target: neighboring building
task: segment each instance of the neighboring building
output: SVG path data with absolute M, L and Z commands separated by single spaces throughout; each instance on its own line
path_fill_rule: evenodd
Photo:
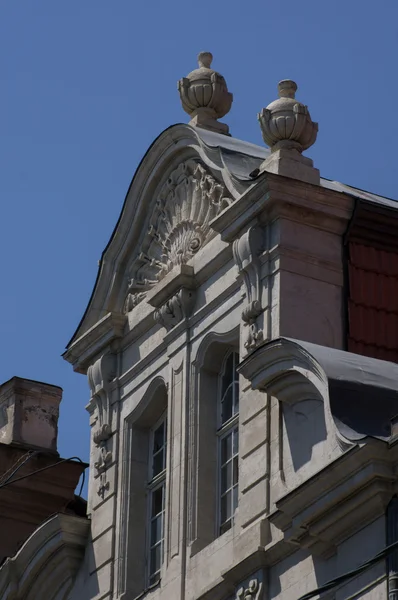
M 192 119 L 189 125 L 174 125 L 162 133 L 147 151 L 132 181 L 118 223 L 103 254 L 95 287 L 85 314 L 64 355 L 76 371 L 87 375 L 92 395 L 88 407 L 92 429 L 88 510 L 92 529 L 72 592 L 58 594 L 42 582 L 40 600 L 131 600 L 142 597 L 159 600 L 294 600 L 362 563 L 398 539 L 396 422 L 398 366 L 394 362 L 398 355 L 398 264 L 396 234 L 398 215 L 396 202 L 323 178 L 302 152 L 315 142 L 317 130 L 305 106 L 295 100 L 296 85 L 289 80 L 279 83 L 280 97 L 258 115 L 263 136 L 271 151 L 230 137 L 227 126 L 217 120 L 227 114 L 233 101 L 223 78 L 210 68 L 211 54 L 202 53 L 199 68 L 178 83 L 181 101 Z M 321 596 L 332 600 L 396 598 L 395 554 Z M 33 595 L 2 596 L 30 600 Z M 51 560 L 41 568 L 51 573 Z
M 16 377 L 0 385 L 0 563 L 0 599 L 31 600 L 68 597 L 83 556 L 91 522 L 86 518 L 86 502 L 73 494 L 81 475 L 87 465 L 71 459 L 61 459 L 57 451 L 57 428 L 62 390 L 56 386 Z M 46 588 L 52 592 L 50 596 L 42 593 Z

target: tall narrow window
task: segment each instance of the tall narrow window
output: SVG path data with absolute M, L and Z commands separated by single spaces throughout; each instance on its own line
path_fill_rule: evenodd
M 165 415 L 151 431 L 150 442 L 148 497 L 149 501 L 148 509 L 149 513 L 148 524 L 148 554 L 147 558 L 148 568 L 148 584 L 152 585 L 156 583 L 160 580 L 164 551 L 164 528 L 165 506 L 166 454 L 166 442 L 167 438 L 166 421 Z
M 219 427 L 218 431 L 219 453 L 219 535 L 231 528 L 233 522 L 234 514 L 238 504 L 238 489 L 239 471 L 238 467 L 239 439 L 238 421 L 239 415 L 239 380 L 236 368 L 239 362 L 239 355 L 235 352 L 231 352 L 226 357 L 220 377 L 219 386 Z

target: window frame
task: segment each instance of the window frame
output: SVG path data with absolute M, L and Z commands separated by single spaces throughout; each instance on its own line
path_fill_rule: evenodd
M 147 499 L 146 529 L 147 533 L 146 538 L 146 582 L 147 588 L 154 587 L 160 583 L 162 576 L 162 568 L 164 563 L 165 545 L 165 528 L 166 506 L 166 495 L 167 491 L 166 487 L 167 465 L 167 411 L 165 411 L 150 429 L 149 434 L 148 463 L 148 479 L 146 487 Z M 152 515 L 152 510 L 154 493 L 161 488 L 163 489 L 162 502 L 162 508 L 161 512 L 157 514 L 156 519 L 160 514 L 162 517 L 162 530 L 160 539 L 152 544 L 152 523 L 154 519 Z M 164 454 L 164 468 L 157 474 L 153 476 L 153 461 L 154 457 L 160 450 L 156 452 L 153 451 L 155 433 L 159 428 L 164 423 L 164 442 L 162 447 Z M 151 572 L 151 550 L 160 544 L 161 548 L 161 558 L 160 567 L 157 571 Z M 158 578 L 154 580 L 154 578 L 158 573 Z
M 234 349 L 230 349 L 225 356 L 218 377 L 217 402 L 217 428 L 216 432 L 217 438 L 217 481 L 216 485 L 217 501 L 216 524 L 216 537 L 219 537 L 225 533 L 233 527 L 236 510 L 238 506 L 238 500 L 235 506 L 233 502 L 234 488 L 237 487 L 237 494 L 239 494 L 239 466 L 238 471 L 237 483 L 233 485 L 233 479 L 234 459 L 237 458 L 239 464 L 239 399 L 240 401 L 239 378 L 236 368 L 240 361 L 238 352 Z M 225 374 L 228 360 L 231 355 L 234 357 L 233 366 L 233 379 L 231 384 L 233 389 L 232 406 L 233 411 L 235 404 L 235 384 L 238 383 L 237 412 L 223 423 L 222 420 L 222 401 L 228 389 L 222 394 L 222 381 Z M 221 522 L 221 503 L 224 493 L 228 493 L 229 490 L 231 492 L 232 506 L 230 522 L 230 526 L 223 531 L 222 528 L 228 521 Z M 227 464 L 230 459 L 232 464 L 231 471 L 231 486 L 226 492 L 222 493 L 222 470 L 223 464 Z M 231 457 L 224 463 L 222 463 L 222 440 L 230 435 L 232 435 L 231 446 Z M 234 435 L 236 435 L 238 440 L 238 448 L 236 454 L 233 449 L 234 441 Z

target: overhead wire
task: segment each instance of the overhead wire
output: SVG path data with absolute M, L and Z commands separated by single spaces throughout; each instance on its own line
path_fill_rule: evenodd
M 341 584 L 342 584 L 359 575 L 385 558 L 394 551 L 398 549 L 398 541 L 385 548 L 373 557 L 358 567 L 328 582 L 322 586 L 302 596 L 297 600 L 309 600 L 326 592 Z
M 39 453 L 39 451 L 28 451 L 27 455 L 24 455 L 12 466 L 10 470 L 5 472 L 0 479 L 0 488 L 4 484 L 8 482 L 28 461 Z
M 6 480 L 0 483 L 0 490 L 8 485 L 21 481 L 34 475 L 42 472 L 52 468 L 63 463 L 71 461 L 77 461 L 84 465 L 82 460 L 78 457 L 74 456 L 66 459 L 63 459 L 45 467 L 38 469 L 16 479 L 12 479 L 16 472 L 19 471 L 22 466 L 35 455 L 39 454 L 39 451 L 35 451 L 30 454 L 7 478 Z M 82 473 L 82 482 L 80 487 L 79 496 L 81 496 L 85 481 L 85 468 Z

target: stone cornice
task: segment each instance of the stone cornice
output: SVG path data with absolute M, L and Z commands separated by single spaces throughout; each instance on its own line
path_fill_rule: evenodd
M 100 320 L 80 337 L 75 340 L 63 354 L 63 358 L 72 364 L 75 371 L 80 372 L 85 374 L 93 357 L 99 354 L 115 340 L 122 337 L 127 320 L 127 316 L 117 313 L 109 313 Z
M 322 554 L 327 554 L 334 551 L 337 545 L 370 522 L 383 514 L 390 499 L 397 490 L 396 474 L 394 465 L 396 461 L 398 449 L 394 447 L 389 451 L 387 443 L 376 440 L 372 440 L 362 446 L 356 446 L 347 451 L 343 455 L 276 502 L 276 509 L 269 517 L 270 521 L 279 529 L 283 531 L 285 541 Z
M 260 221 L 266 221 L 283 218 L 310 224 L 323 230 L 343 234 L 352 215 L 354 204 L 353 197 L 343 193 L 277 175 L 266 173 L 259 177 L 240 199 L 224 211 L 212 221 L 211 226 L 221 234 L 222 239 L 229 242 L 233 241 L 247 224 L 260 215 Z

